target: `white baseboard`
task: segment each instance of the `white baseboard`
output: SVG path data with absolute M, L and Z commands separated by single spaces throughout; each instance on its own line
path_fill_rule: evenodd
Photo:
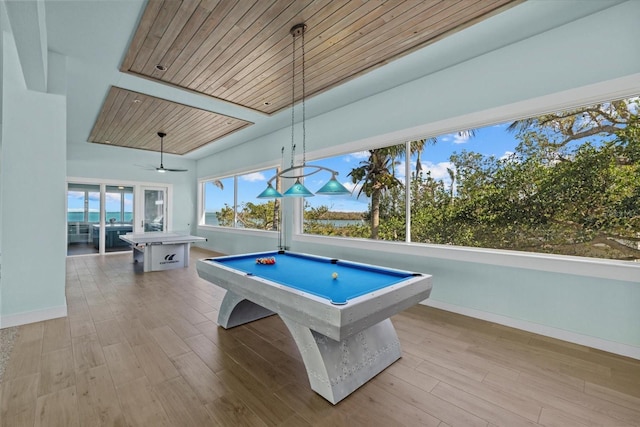
M 539 324 L 470 308 L 455 305 L 431 299 L 426 299 L 422 304 L 432 307 L 499 324 L 557 339 L 581 345 L 628 357 L 640 360 L 640 347 L 630 345 L 611 341 Z
M 67 306 L 65 305 L 38 310 L 3 316 L 0 317 L 0 328 L 4 328 L 23 325 L 67 316 Z

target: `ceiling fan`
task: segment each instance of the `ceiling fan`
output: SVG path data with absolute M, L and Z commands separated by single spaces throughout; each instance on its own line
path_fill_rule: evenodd
M 188 169 L 183 169 L 165 168 L 163 164 L 163 139 L 166 135 L 166 133 L 162 132 L 157 132 L 157 135 L 160 137 L 161 141 L 161 149 L 160 151 L 161 155 L 161 159 L 160 166 L 156 167 L 156 171 L 160 173 L 171 172 L 186 172 L 187 170 Z

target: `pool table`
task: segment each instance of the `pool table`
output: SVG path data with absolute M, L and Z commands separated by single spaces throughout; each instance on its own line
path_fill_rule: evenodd
M 360 263 L 286 251 L 273 251 L 212 258 L 197 261 L 197 270 L 200 277 L 227 290 L 219 310 L 218 322 L 224 329 L 238 326 L 274 314 L 280 316 L 292 335 L 301 354 L 312 389 L 334 405 L 340 401 L 401 357 L 401 346 L 389 317 L 428 298 L 432 287 L 430 275 L 386 268 Z

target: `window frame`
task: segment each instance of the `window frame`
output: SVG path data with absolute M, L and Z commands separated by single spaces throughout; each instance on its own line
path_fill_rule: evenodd
M 296 204 L 295 209 L 295 227 L 290 241 L 305 245 L 312 244 L 347 247 L 355 249 L 369 249 L 411 256 L 426 256 L 467 262 L 471 260 L 478 263 L 520 268 L 532 268 L 531 261 L 535 258 L 535 270 L 630 281 L 636 280 L 639 267 L 636 262 L 610 259 L 486 248 L 422 243 L 403 241 L 390 241 L 306 234 L 302 232 L 304 215 L 302 204 Z M 475 129 L 563 110 L 569 110 L 583 106 L 639 96 L 638 85 L 640 74 L 631 77 L 627 77 L 565 91 L 441 120 L 383 135 L 376 135 L 353 142 L 315 150 L 305 154 L 309 163 L 322 159 L 399 144 L 404 144 L 408 141 L 439 136 L 457 132 L 462 129 Z M 411 223 L 411 219 L 407 218 L 407 228 Z
M 143 188 L 148 187 L 157 187 L 166 189 L 167 204 L 172 207 L 167 209 L 165 221 L 166 226 L 169 231 L 173 230 L 173 206 L 174 202 L 173 189 L 174 184 L 170 183 L 163 183 L 140 181 L 94 178 L 67 176 L 65 182 L 65 199 L 68 195 L 69 184 L 91 185 L 95 185 L 99 187 L 100 199 L 100 219 L 99 224 L 106 224 L 106 215 L 103 214 L 104 211 L 106 190 L 108 186 L 124 186 L 133 188 L 133 198 L 134 202 L 132 219 L 134 232 L 141 231 L 137 226 L 140 222 L 139 212 L 141 212 L 139 204 L 142 197 L 141 193 Z M 95 255 L 116 254 L 120 252 L 106 252 L 102 243 L 99 252 Z M 68 205 L 65 201 L 65 208 L 67 212 L 65 216 L 65 226 L 67 231 L 69 225 L 68 218 Z M 101 231 L 101 242 L 105 241 L 104 233 L 106 227 L 100 227 Z M 65 240 L 65 245 L 69 242 Z M 72 256 L 76 255 L 67 255 L 67 257 Z
M 278 230 L 266 230 L 254 228 L 249 228 L 237 227 L 238 203 L 238 182 L 240 177 L 245 175 L 272 170 L 276 172 L 281 169 L 281 165 L 275 165 L 274 163 L 248 169 L 239 169 L 229 173 L 221 175 L 211 175 L 198 179 L 198 220 L 197 227 L 223 230 L 232 230 L 241 232 L 278 233 Z M 213 181 L 227 179 L 233 177 L 234 186 L 233 193 L 234 227 L 208 224 L 205 223 L 206 217 L 206 195 L 205 188 L 207 183 Z
M 311 235 L 302 233 L 303 203 L 293 203 L 290 243 L 308 251 L 332 253 L 336 246 L 349 250 L 381 253 L 382 260 L 387 253 L 425 258 L 444 259 L 490 265 L 531 269 L 539 271 L 626 281 L 636 281 L 640 267 L 634 262 L 572 256 L 470 247 L 399 242 Z M 567 110 L 584 105 L 637 96 L 640 85 L 640 73 L 602 82 L 476 111 L 464 113 L 454 116 L 380 135 L 366 135 L 357 140 L 346 140 L 334 145 L 307 151 L 306 158 L 309 163 L 319 159 L 402 143 L 419 138 L 426 138 L 455 132 L 459 129 L 472 129 L 560 110 Z M 276 233 L 263 230 L 237 229 L 198 225 L 206 229 L 217 229 L 226 233 L 260 236 L 270 232 L 275 238 Z M 215 178 L 210 176 L 201 178 L 199 182 Z M 198 201 L 203 201 L 201 192 Z M 204 210 L 199 206 L 199 213 Z
M 405 189 L 404 198 L 405 205 L 404 220 L 404 239 L 400 240 L 371 239 L 363 238 L 368 241 L 385 241 L 397 243 L 404 243 L 427 244 L 438 246 L 445 246 L 464 247 L 463 245 L 457 244 L 428 243 L 419 241 L 412 241 L 411 228 L 412 219 L 411 212 L 412 199 L 410 191 L 406 191 L 410 182 L 411 173 L 415 172 L 411 168 L 411 141 L 433 138 L 441 138 L 448 135 L 465 132 L 465 127 L 459 127 L 447 133 L 434 134 L 408 139 L 402 144 L 383 144 L 379 146 L 370 146 L 360 150 L 355 150 L 350 147 L 349 151 L 326 157 L 310 156 L 309 163 L 326 161 L 349 155 L 359 151 L 367 151 L 395 146 L 402 147 L 403 151 L 398 157 L 404 157 L 404 179 L 403 184 Z M 494 118 L 475 127 L 473 129 L 483 130 L 497 125 L 502 126 L 509 124 L 513 120 L 524 120 L 538 117 L 535 115 L 509 120 L 496 122 Z M 638 99 L 640 94 L 635 94 L 621 98 L 610 98 L 590 104 L 575 104 L 574 108 L 578 109 L 601 103 L 608 103 L 621 100 Z M 520 250 L 516 248 L 505 248 L 478 246 L 472 246 L 476 248 L 530 253 L 566 256 L 562 254 Z M 301 220 L 298 229 L 300 230 L 299 234 L 307 236 L 321 236 L 329 238 L 336 238 L 336 235 L 328 235 L 308 233 L 304 232 L 305 226 L 304 222 L 305 212 L 304 206 L 300 212 Z M 595 256 L 581 256 L 588 259 L 605 260 L 615 260 L 617 259 L 602 258 Z M 548 110 L 547 113 L 557 113 L 564 110 Z M 350 237 L 346 236 L 342 238 L 364 239 L 361 237 Z M 425 157 L 425 161 L 430 160 Z

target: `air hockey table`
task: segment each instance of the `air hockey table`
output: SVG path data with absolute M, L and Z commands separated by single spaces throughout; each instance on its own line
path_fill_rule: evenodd
M 145 233 L 129 233 L 119 236 L 120 239 L 130 244 L 133 250 L 133 257 L 134 263 L 142 263 L 144 272 L 159 271 L 188 267 L 189 265 L 189 255 L 191 243 L 207 241 L 206 238 L 181 233 L 163 232 L 147 232 Z

